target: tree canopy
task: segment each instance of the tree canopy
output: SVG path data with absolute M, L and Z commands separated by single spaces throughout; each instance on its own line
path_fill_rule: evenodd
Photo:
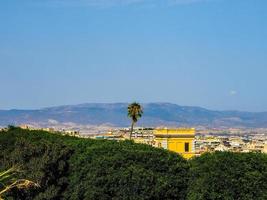
M 22 176 L 34 181 L 41 186 L 38 188 L 32 188 L 28 190 L 13 190 L 7 195 L 11 198 L 18 199 L 122 199 L 184 199 L 187 191 L 188 173 L 188 164 L 186 160 L 174 153 L 140 144 L 136 144 L 130 141 L 120 142 L 102 140 L 80 139 L 78 138 L 47 133 L 42 131 L 32 131 L 17 129 L 13 129 L 6 132 L 0 133 L 0 170 L 9 168 L 14 165 L 20 165 L 23 170 Z
M 112 199 L 188 199 L 192 200 L 197 199 L 267 199 L 267 156 L 263 154 L 250 154 L 220 153 L 206 154 L 200 157 L 187 161 L 175 153 L 130 141 L 121 142 L 102 140 L 83 139 L 40 131 L 31 131 L 14 128 L 0 132 L 0 171 L 6 170 L 15 165 L 22 169 L 21 173 L 17 174 L 17 178 L 28 178 L 41 186 L 37 188 L 21 189 L 13 189 L 6 195 L 7 199 L 32 199 L 36 200 L 43 199 L 95 199 L 99 200 Z
M 190 181 L 188 191 L 188 199 L 193 200 L 210 200 L 214 199 L 219 200 L 234 200 L 238 199 L 243 200 L 253 200 L 251 199 L 263 200 L 267 199 L 267 155 L 258 153 L 242 153 L 220 152 L 216 152 L 212 154 L 205 154 L 190 161 L 191 166 L 190 169 Z

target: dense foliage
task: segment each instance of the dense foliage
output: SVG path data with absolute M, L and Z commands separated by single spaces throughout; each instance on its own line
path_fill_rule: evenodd
M 213 154 L 206 154 L 194 159 L 190 162 L 191 166 L 190 173 L 191 178 L 188 191 L 188 199 L 193 200 L 213 200 L 211 199 L 222 200 L 226 199 L 229 200 L 267 200 L 267 154 L 242 153 L 218 152 Z
M 19 166 L 23 171 L 16 178 L 26 178 L 38 183 L 41 187 L 24 190 L 13 189 L 7 196 L 8 199 L 71 199 L 95 199 L 99 200 L 110 199 L 207 199 L 267 199 L 267 156 L 262 154 L 245 154 L 221 153 L 207 154 L 189 161 L 185 160 L 177 154 L 145 145 L 135 144 L 130 141 L 120 142 L 101 140 L 80 139 L 74 137 L 62 136 L 41 131 L 31 131 L 11 128 L 7 131 L 0 132 L 0 172 L 14 166 Z
M 186 194 L 188 178 L 188 163 L 182 158 L 176 154 L 172 153 L 145 145 L 137 145 L 130 141 L 122 142 L 81 139 L 57 135 L 39 131 L 28 131 L 15 128 L 8 131 L 0 133 L 0 170 L 8 168 L 14 165 L 19 165 L 24 171 L 21 175 L 40 184 L 40 188 L 20 191 L 15 190 L 9 195 L 17 199 L 123 199 L 184 199 Z

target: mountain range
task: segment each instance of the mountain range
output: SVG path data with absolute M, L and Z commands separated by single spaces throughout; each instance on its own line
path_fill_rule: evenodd
M 218 128 L 225 127 L 225 128 L 234 127 L 261 128 L 267 128 L 267 112 L 252 112 L 230 111 L 214 111 L 199 107 L 184 106 L 168 103 L 147 103 L 142 105 L 144 110 L 144 114 L 137 125 L 142 126 L 174 126 L 179 127 L 198 126 Z M 108 125 L 118 127 L 125 127 L 129 126 L 130 122 L 127 116 L 127 103 L 88 103 L 86 104 L 72 105 L 52 107 L 33 110 L 0 110 L 0 126 L 27 124 L 35 124 L 64 123 L 70 123 L 84 125 Z

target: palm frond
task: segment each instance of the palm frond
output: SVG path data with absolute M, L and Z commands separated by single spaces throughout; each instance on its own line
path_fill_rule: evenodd
M 13 167 L 9 169 L 0 173 L 0 200 L 2 199 L 1 197 L 7 192 L 14 188 L 22 189 L 26 189 L 32 187 L 40 187 L 39 184 L 35 183 L 32 181 L 25 179 L 19 179 L 17 180 L 13 177 L 20 171 L 18 167 Z

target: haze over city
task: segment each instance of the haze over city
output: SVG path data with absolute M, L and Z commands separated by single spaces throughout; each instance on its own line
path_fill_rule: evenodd
M 263 0 L 183 0 L 179 1 L 143 0 L 107 1 L 81 0 L 77 1 L 71 0 L 28 0 L 22 1 L 11 0 L 0 2 L 0 72 L 1 76 L 0 83 L 1 98 L 0 109 L 11 109 L 15 108 L 26 109 L 90 102 L 130 102 L 135 100 L 141 102 L 169 102 L 181 105 L 198 106 L 218 110 L 267 111 L 267 63 L 266 59 L 267 45 L 267 2 Z

